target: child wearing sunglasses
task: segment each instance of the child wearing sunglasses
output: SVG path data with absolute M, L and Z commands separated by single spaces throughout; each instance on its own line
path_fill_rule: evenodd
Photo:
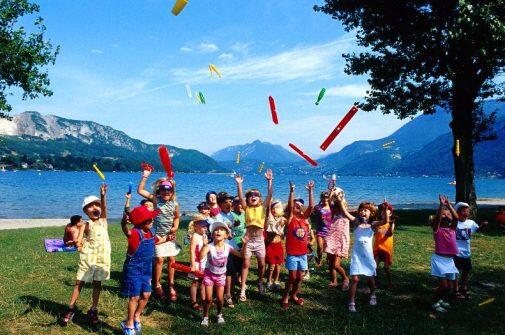
M 266 252 L 263 234 L 265 221 L 265 212 L 270 206 L 273 190 L 273 174 L 270 169 L 265 172 L 265 177 L 267 184 L 268 193 L 264 203 L 262 202 L 261 193 L 256 189 L 251 189 L 247 191 L 244 198 L 242 186 L 243 180 L 242 176 L 236 174 L 235 179 L 237 186 L 238 194 L 242 207 L 245 211 L 246 233 L 244 238 L 247 242 L 244 253 L 244 259 L 242 267 L 240 301 L 246 301 L 246 283 L 252 255 L 256 255 L 258 266 L 258 290 L 260 295 L 264 295 L 263 279 L 265 268 L 265 258 Z

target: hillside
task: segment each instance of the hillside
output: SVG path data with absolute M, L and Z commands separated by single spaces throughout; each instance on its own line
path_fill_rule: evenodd
M 123 132 L 94 122 L 73 120 L 58 117 L 51 115 L 42 115 L 36 112 L 25 112 L 15 116 L 12 121 L 0 120 L 0 136 L 3 142 L 0 148 L 0 163 L 11 169 L 27 168 L 36 169 L 89 170 L 92 164 L 96 162 L 103 170 L 130 171 L 139 169 L 141 162 L 146 161 L 154 165 L 156 169 L 161 170 L 157 150 L 158 144 L 149 144 L 130 137 Z M 183 149 L 167 145 L 171 154 L 174 170 L 182 172 L 211 172 L 224 170 L 216 161 L 199 151 Z
M 211 155 L 212 158 L 219 162 L 236 161 L 237 152 L 240 152 L 240 160 L 243 161 L 251 160 L 256 162 L 263 162 L 271 164 L 284 163 L 290 163 L 300 161 L 300 158 L 296 155 L 279 145 L 275 145 L 267 142 L 262 142 L 256 139 L 254 142 L 241 145 L 229 146 L 218 151 Z

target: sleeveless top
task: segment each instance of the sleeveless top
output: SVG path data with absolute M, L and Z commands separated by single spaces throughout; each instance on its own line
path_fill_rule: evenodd
M 245 211 L 246 227 L 256 227 L 262 229 L 264 228 L 264 220 L 265 218 L 264 209 L 262 205 L 255 207 L 246 207 Z
M 286 233 L 286 254 L 293 256 L 301 256 L 307 254 L 307 245 L 309 237 L 309 226 L 305 218 L 299 218 L 293 217 L 291 221 L 289 222 Z
M 207 257 L 206 269 L 216 275 L 222 275 L 226 273 L 227 258 L 230 252 L 231 246 L 227 244 L 224 244 L 224 250 L 217 250 L 217 249 L 214 243 L 210 243 L 212 244 L 208 244 L 209 251 Z
M 160 213 L 154 218 L 153 223 L 153 227 L 157 236 L 163 237 L 167 236 L 169 232 L 173 226 L 174 217 L 175 215 L 175 211 L 177 203 L 173 200 L 168 201 L 166 202 L 162 201 L 160 197 L 158 197 L 157 206 L 156 204 L 156 209 L 160 210 Z

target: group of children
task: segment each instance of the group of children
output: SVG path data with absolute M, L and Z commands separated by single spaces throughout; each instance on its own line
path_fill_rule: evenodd
M 295 198 L 295 185 L 290 182 L 288 200 L 285 207 L 280 200 L 273 199 L 273 172 L 267 169 L 265 176 L 267 183 L 267 195 L 264 201 L 258 189 L 250 189 L 243 193 L 243 177 L 236 175 L 237 197 L 224 192 L 207 192 L 206 201 L 198 205 L 198 213 L 189 224 L 186 241 L 189 245 L 190 263 L 189 277 L 192 281 L 190 292 L 192 308 L 203 312 L 202 326 L 209 325 L 209 311 L 216 293 L 217 324 L 225 323 L 222 313 L 223 304 L 234 308 L 232 291 L 237 281 L 240 286 L 239 301 L 247 301 L 247 280 L 252 256 L 256 256 L 258 267 L 258 293 L 265 294 L 264 277 L 267 266 L 267 290 L 281 290 L 279 278 L 284 263 L 288 272 L 280 304 L 283 309 L 289 308 L 290 302 L 303 307 L 304 299 L 298 296 L 302 280 L 307 275 L 309 246 L 312 240 L 317 241 L 316 266 L 323 265 L 323 250 L 327 255 L 327 263 L 331 278 L 328 287 L 338 286 L 338 274 L 342 277 L 342 291 L 349 291 L 348 310 L 356 313 L 355 297 L 360 275 L 367 277 L 370 290 L 370 305 L 376 305 L 375 280 L 377 265 L 383 261 L 388 281 L 388 287 L 392 285 L 390 268 L 393 254 L 393 235 L 396 221 L 392 206 L 385 201 L 377 207 L 370 202 L 361 202 L 355 215 L 348 211 L 344 191 L 330 184 L 328 190 L 321 193 L 318 206 L 314 200 L 314 182 L 309 182 L 305 187 L 308 193 L 308 206 L 302 198 Z M 138 207 L 130 211 L 130 194 L 126 196 L 125 212 L 121 224 L 128 243 L 124 265 L 121 293 L 129 298 L 127 317 L 121 324 L 124 334 L 141 334 L 141 316 L 153 289 L 158 299 L 178 300 L 174 284 L 174 271 L 175 256 L 182 250 L 176 242 L 176 236 L 179 226 L 179 206 L 176 200 L 175 182 L 166 178 L 158 179 L 152 186 L 152 193 L 144 188 L 152 171 L 144 170 L 137 191 L 144 199 Z M 102 281 L 110 278 L 110 243 L 107 230 L 106 197 L 107 186 L 102 184 L 99 197 L 91 196 L 85 198 L 82 207 L 89 219 L 86 223 L 76 215 L 65 229 L 65 242 L 79 247 L 80 257 L 76 283 L 63 322 L 68 324 L 77 311 L 75 304 L 84 282 L 93 282 L 93 303 L 87 313 L 92 324 L 99 323 L 97 309 Z M 449 306 L 446 299 L 459 268 L 462 274 L 460 286 L 454 284 L 458 297 L 468 296 L 468 274 L 471 269 L 470 252 L 470 236 L 479 228 L 469 217 L 468 205 L 459 202 L 454 211 L 446 197 L 440 197 L 441 206 L 433 223 L 435 242 L 435 252 L 432 257 L 432 274 L 440 278 L 434 309 L 442 313 Z M 160 282 L 165 258 L 168 258 L 168 291 L 165 292 Z M 341 261 L 349 257 L 351 226 L 354 232 L 349 275 L 342 266 Z M 315 239 L 310 223 L 315 227 Z

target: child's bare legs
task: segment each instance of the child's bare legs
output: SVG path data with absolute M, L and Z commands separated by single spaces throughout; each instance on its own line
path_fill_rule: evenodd
M 352 276 L 351 277 L 351 281 L 349 295 L 349 303 L 354 303 L 355 301 L 355 297 L 357 288 L 359 281 L 359 277 L 356 275 Z
M 71 297 L 69 305 L 69 308 L 72 309 L 75 307 L 75 304 L 78 298 L 84 284 L 84 282 L 82 281 L 77 280 L 74 287 Z
M 323 263 L 323 259 L 324 239 L 322 236 L 317 236 L 317 257 L 316 266 L 320 267 Z
M 450 290 L 450 280 L 445 278 L 441 278 L 439 281 L 439 285 L 435 294 L 435 303 L 441 300 L 448 301 L 447 296 Z
M 280 269 L 281 265 L 279 264 L 275 264 L 274 267 L 274 272 L 273 274 L 274 282 L 277 283 L 279 282 L 280 271 L 281 271 Z
M 217 313 L 218 315 L 222 313 L 222 310 L 224 302 L 224 287 L 222 286 L 220 287 L 216 287 L 216 293 L 217 303 L 216 305 L 217 309 Z
M 291 294 L 291 298 L 296 301 L 297 300 L 298 300 L 297 294 L 300 288 L 303 275 L 303 271 L 298 270 L 297 272 L 296 270 L 296 276 L 292 286 Z
M 135 313 L 138 307 L 139 303 L 139 296 L 134 296 L 136 297 L 130 297 L 128 303 L 128 315 L 126 324 L 125 324 L 127 328 L 133 328 L 134 326 L 134 321 Z
M 92 299 L 92 305 L 91 309 L 93 310 L 97 310 L 101 289 L 101 281 L 93 281 L 92 286 L 93 286 Z
M 339 274 L 340 274 L 344 281 L 348 281 L 349 279 L 346 274 L 345 270 L 341 265 L 341 257 L 339 256 L 335 256 L 335 260 L 334 261 L 333 266 Z
M 388 282 L 388 288 L 391 289 L 393 287 L 391 271 L 390 270 L 390 265 L 386 262 L 384 262 L 384 268 Z
M 190 290 L 190 294 L 191 302 L 193 305 L 197 303 L 198 303 L 197 298 L 199 284 L 197 280 L 193 280 L 191 284 Z
M 335 255 L 333 254 L 328 253 L 327 256 L 328 262 L 328 266 L 330 270 L 331 278 L 330 282 L 328 286 L 333 287 L 337 286 L 338 281 L 337 278 L 337 271 L 335 267 Z
M 205 286 L 205 291 L 206 297 L 205 301 L 203 317 L 205 318 L 209 316 L 209 312 L 213 299 L 213 286 Z
M 271 285 L 273 281 L 273 276 L 275 268 L 275 265 L 271 264 L 268 264 L 267 273 L 268 271 L 268 284 Z
M 282 302 L 284 303 L 288 303 L 289 301 L 290 295 L 289 295 L 292 290 L 292 289 L 297 278 L 297 272 L 300 272 L 295 270 L 291 270 L 290 269 L 288 278 L 286 281 L 285 286 L 285 290 L 282 298 Z
M 466 292 L 468 291 L 468 287 L 469 275 L 470 271 L 468 270 L 462 270 L 461 275 L 461 281 L 460 283 L 462 287 L 461 286 L 461 290 L 464 292 Z
M 261 283 L 262 283 L 264 275 L 265 269 L 265 257 L 257 257 L 258 269 L 258 282 Z
M 150 292 L 143 292 L 138 302 L 138 305 L 135 311 L 134 318 L 135 321 L 140 322 L 140 317 L 147 304 L 151 294 Z
M 155 257 L 154 259 L 153 274 L 153 278 L 152 278 L 154 285 L 153 285 L 155 289 L 159 289 L 161 286 L 162 266 L 163 268 L 164 258 L 162 257 Z M 157 291 L 157 294 L 159 294 L 159 291 Z
M 242 267 L 241 278 L 241 296 L 245 296 L 246 287 L 246 283 L 250 265 L 250 257 L 245 257 L 243 261 Z
M 375 277 L 371 276 L 372 277 L 368 277 L 368 283 L 367 283 L 369 287 L 370 291 L 370 295 L 373 296 L 375 295 L 376 286 L 375 283 Z
M 175 269 L 170 266 L 176 261 L 174 256 L 169 256 L 168 259 L 167 269 L 168 275 L 168 284 L 170 291 L 171 299 L 174 300 L 178 297 L 176 297 L 176 292 L 174 288 Z

